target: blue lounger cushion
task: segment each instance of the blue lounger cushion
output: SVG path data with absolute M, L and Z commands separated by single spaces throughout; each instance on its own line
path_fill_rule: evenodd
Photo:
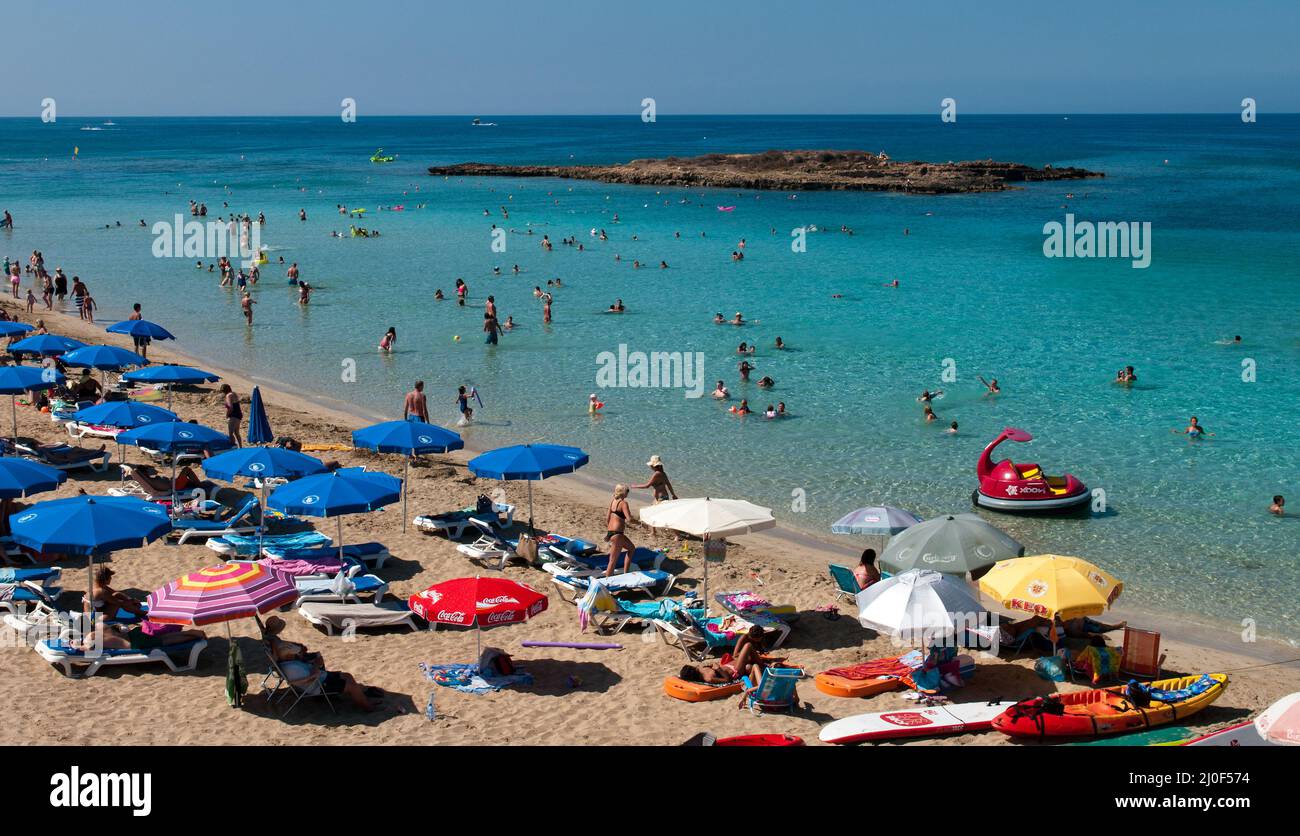
M 192 649 L 198 640 L 161 646 L 154 648 L 145 649 L 123 648 L 103 648 L 95 655 L 104 656 L 124 656 L 136 654 L 147 654 L 154 650 L 162 650 L 168 653 Z M 85 656 L 85 652 L 77 649 L 60 640 L 52 639 L 44 642 L 47 647 L 66 656 L 74 657 Z

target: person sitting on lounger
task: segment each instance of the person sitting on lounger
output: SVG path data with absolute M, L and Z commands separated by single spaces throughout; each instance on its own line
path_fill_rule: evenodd
M 264 629 L 269 651 L 290 683 L 297 688 L 311 693 L 316 684 L 327 694 L 343 694 L 361 711 L 369 712 L 376 710 L 377 706 L 371 702 L 370 697 L 382 697 L 384 692 L 380 688 L 363 686 L 349 672 L 327 671 L 321 654 L 309 652 L 302 644 L 281 639 L 279 635 L 286 626 L 284 620 L 275 615 L 267 620 Z
M 864 590 L 873 584 L 881 580 L 880 570 L 875 566 L 877 555 L 874 549 L 867 548 L 863 551 L 858 565 L 854 567 L 853 572 L 859 588 Z
M 110 583 L 114 574 L 111 568 L 102 565 L 95 574 L 93 588 L 88 596 L 91 609 L 106 619 L 113 619 L 120 610 L 141 618 L 147 617 L 147 611 L 141 603 L 112 588 Z

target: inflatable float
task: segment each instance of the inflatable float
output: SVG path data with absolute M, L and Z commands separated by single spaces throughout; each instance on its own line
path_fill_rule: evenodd
M 721 699 L 738 694 L 743 690 L 743 683 L 738 680 L 733 682 L 721 684 L 712 684 L 687 681 L 675 676 L 670 676 L 664 679 L 664 690 L 667 695 L 673 698 L 689 702 L 701 702 Z
M 1156 727 L 1187 718 L 1211 704 L 1221 695 L 1228 682 L 1228 674 L 1214 673 L 1160 680 L 1146 684 L 1132 682 L 1126 685 L 1033 698 L 1019 702 L 1009 708 L 992 723 L 994 728 L 1012 737 L 1085 737 L 1100 736 Z
M 395 155 L 384 155 L 381 147 L 371 156 L 370 161 L 378 164 L 394 162 L 396 158 Z
M 977 464 L 979 486 L 972 498 L 976 505 L 994 510 L 1011 513 L 1062 512 L 1078 508 L 1090 500 L 1090 492 L 1084 483 L 1069 473 L 1058 476 L 1047 476 L 1037 464 L 1017 464 L 1008 459 L 993 464 L 992 457 L 993 450 L 1004 441 L 1029 442 L 1034 437 L 1022 429 L 1007 427 L 983 451 Z

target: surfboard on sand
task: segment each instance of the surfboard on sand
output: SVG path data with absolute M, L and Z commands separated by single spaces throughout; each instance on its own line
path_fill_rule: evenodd
M 1071 746 L 1156 746 L 1183 745 L 1195 737 L 1195 733 L 1181 726 L 1165 726 L 1143 731 L 1065 744 Z
M 905 738 L 929 737 L 950 734 L 985 731 L 991 728 L 992 721 L 1014 703 L 1010 701 L 994 701 L 985 703 L 972 703 L 904 709 L 858 715 L 835 721 L 823 727 L 818 738 L 826 743 L 843 744 Z
M 1190 746 L 1264 746 L 1275 745 L 1261 736 L 1252 721 L 1246 721 L 1193 739 L 1184 744 Z

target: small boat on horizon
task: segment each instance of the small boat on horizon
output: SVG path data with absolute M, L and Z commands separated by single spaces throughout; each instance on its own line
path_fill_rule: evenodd
M 486 127 L 495 126 L 498 124 L 494 122 L 482 122 L 481 119 L 476 117 L 471 122 L 472 126 L 481 126 Z

